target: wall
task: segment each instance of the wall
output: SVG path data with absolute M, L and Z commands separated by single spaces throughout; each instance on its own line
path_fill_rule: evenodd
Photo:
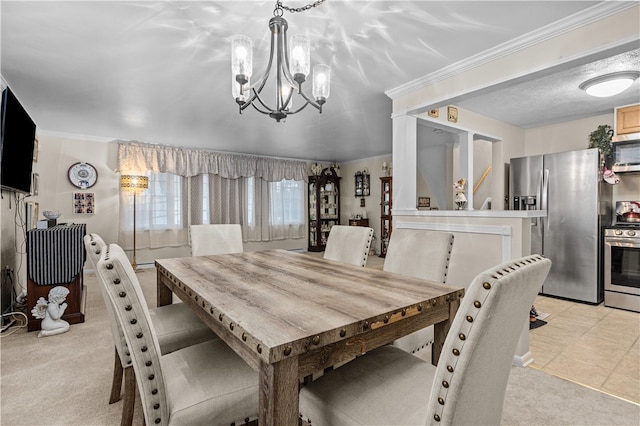
M 38 203 L 39 219 L 43 219 L 42 212 L 46 210 L 56 210 L 62 212 L 58 222 L 87 223 L 87 232 L 100 234 L 107 243 L 118 243 L 119 215 L 119 173 L 115 172 L 117 161 L 117 143 L 73 135 L 62 135 L 45 132 L 38 132 L 39 146 L 38 160 L 34 165 L 34 172 L 39 173 L 39 182 L 38 195 L 29 197 L 29 201 Z M 3 192 L 1 211 L 2 233 L 2 265 L 8 264 L 18 271 L 17 265 L 22 261 L 21 281 L 26 288 L 26 267 L 22 256 L 16 256 L 15 244 L 16 240 L 13 228 L 13 221 L 15 210 L 12 193 Z M 67 173 L 70 166 L 77 162 L 90 162 L 98 172 L 98 182 L 91 188 L 83 191 L 75 187 L 69 182 Z M 190 247 L 170 247 L 152 250 L 137 250 L 136 256 L 139 265 L 150 264 L 157 258 L 190 256 Z M 288 249 L 306 249 L 308 240 L 304 239 L 254 243 L 245 243 L 245 250 L 261 250 L 281 248 Z M 73 192 L 94 192 L 96 207 L 95 214 L 73 214 Z M 18 235 L 18 244 L 19 248 L 23 238 Z M 24 205 L 18 208 L 23 212 Z
M 391 166 L 392 158 L 390 154 L 387 156 L 380 156 L 367 158 L 360 160 L 342 163 L 340 165 L 340 172 L 341 180 L 340 185 L 341 193 L 340 197 L 341 207 L 341 212 L 340 223 L 344 225 L 348 225 L 348 221 L 352 214 L 360 214 L 365 210 L 369 221 L 369 226 L 374 229 L 376 239 L 372 245 L 376 252 L 376 254 L 380 254 L 380 237 L 381 233 L 380 226 L 381 206 L 380 208 L 381 186 L 380 177 L 383 176 L 382 166 L 385 161 L 390 168 Z M 370 195 L 365 197 L 355 197 L 355 175 L 357 171 L 362 171 L 366 168 L 370 175 L 370 182 L 371 188 Z M 360 202 L 361 198 L 365 198 L 365 207 L 360 207 Z
M 541 154 L 586 149 L 589 143 L 589 134 L 600 125 L 610 125 L 613 129 L 614 117 L 614 112 L 611 113 L 583 119 L 525 130 L 525 156 Z M 613 200 L 640 200 L 640 174 L 619 174 L 621 182 L 613 187 Z
M 1 195 L 0 212 L 0 260 L 1 270 L 0 279 L 2 291 L 1 296 L 1 305 L 3 310 L 11 306 L 11 300 L 21 293 L 22 289 L 26 289 L 26 278 L 25 270 L 26 266 L 16 251 L 24 252 L 24 232 L 23 228 L 13 225 L 17 222 L 20 223 L 20 215 L 24 214 L 24 203 L 16 200 L 23 199 L 23 195 L 7 191 L 2 191 Z M 13 271 L 11 274 L 11 279 L 7 276 L 6 267 Z

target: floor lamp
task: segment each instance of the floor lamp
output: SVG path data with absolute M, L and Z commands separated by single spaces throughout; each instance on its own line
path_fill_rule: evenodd
M 137 267 L 136 256 L 136 194 L 139 193 L 148 188 L 149 184 L 149 179 L 147 176 L 135 175 L 121 175 L 120 180 L 120 187 L 124 190 L 133 194 L 133 249 L 132 266 L 135 271 Z

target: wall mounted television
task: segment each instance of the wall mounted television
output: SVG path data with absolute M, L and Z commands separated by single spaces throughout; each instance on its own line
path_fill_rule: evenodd
M 8 86 L 2 91 L 1 126 L 0 159 L 1 189 L 24 193 L 30 193 L 31 189 L 33 160 L 36 128 L 35 124 Z

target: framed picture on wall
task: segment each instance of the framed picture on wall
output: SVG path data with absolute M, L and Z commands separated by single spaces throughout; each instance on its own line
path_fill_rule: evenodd
M 429 209 L 430 207 L 430 198 L 428 197 L 418 197 L 418 201 L 417 206 L 418 209 Z
M 95 197 L 94 193 L 81 193 L 77 192 L 73 194 L 73 210 L 74 214 L 95 214 Z
M 453 107 L 454 106 L 449 106 L 447 110 L 448 113 L 447 116 L 448 121 L 451 122 L 456 123 L 458 120 L 458 112 L 457 108 Z

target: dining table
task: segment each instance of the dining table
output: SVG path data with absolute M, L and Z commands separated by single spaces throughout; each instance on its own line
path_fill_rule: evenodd
M 434 342 L 432 350 L 432 363 L 437 364 L 444 341 L 464 293 L 464 288 L 452 286 L 375 269 L 333 261 L 305 252 L 282 250 L 269 250 L 207 256 L 156 259 L 157 277 L 157 306 L 173 303 L 173 293 L 186 304 L 222 339 L 259 374 L 259 404 L 258 423 L 262 426 L 298 425 L 298 393 L 300 385 L 313 374 L 331 368 L 427 326 L 434 325 Z

